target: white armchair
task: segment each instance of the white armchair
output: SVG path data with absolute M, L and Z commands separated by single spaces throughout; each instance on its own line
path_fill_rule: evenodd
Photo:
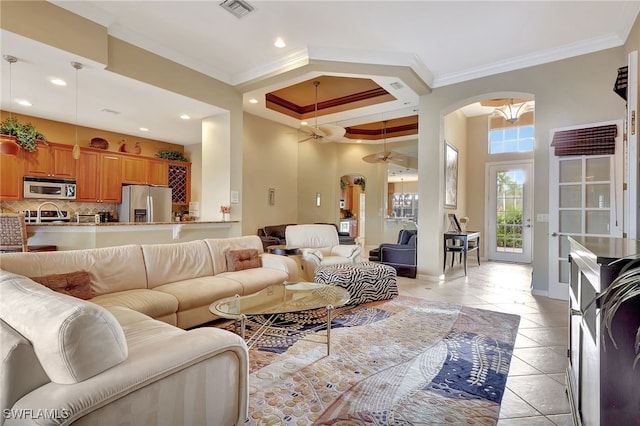
M 340 245 L 337 231 L 334 225 L 314 224 L 304 224 L 302 225 L 290 225 L 285 229 L 286 245 L 299 248 L 301 256 L 302 275 L 307 281 L 312 281 L 316 267 L 321 265 L 346 264 L 360 263 L 362 247 L 355 245 Z

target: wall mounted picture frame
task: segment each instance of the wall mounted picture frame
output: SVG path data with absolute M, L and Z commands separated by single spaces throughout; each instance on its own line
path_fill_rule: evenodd
M 445 177 L 444 175 L 445 183 L 444 208 L 451 209 L 457 209 L 457 195 L 458 173 L 458 151 L 453 145 L 446 141 L 445 142 Z

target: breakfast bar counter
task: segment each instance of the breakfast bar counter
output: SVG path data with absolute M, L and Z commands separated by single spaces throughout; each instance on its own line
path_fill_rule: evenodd
M 69 250 L 95 248 L 131 244 L 148 244 L 182 242 L 208 238 L 225 238 L 229 237 L 234 226 L 239 226 L 239 221 L 188 221 L 184 222 L 123 222 L 79 223 L 72 222 L 62 223 L 27 224 L 28 245 L 56 245 L 58 250 Z

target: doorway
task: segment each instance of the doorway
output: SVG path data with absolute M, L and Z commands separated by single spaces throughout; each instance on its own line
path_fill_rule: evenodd
M 532 161 L 491 163 L 487 163 L 487 211 L 486 215 L 488 219 L 487 242 L 487 257 L 491 260 L 521 263 L 531 263 L 532 227 L 531 212 L 533 197 Z

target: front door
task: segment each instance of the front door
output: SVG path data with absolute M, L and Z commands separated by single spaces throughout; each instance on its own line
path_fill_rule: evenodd
M 531 240 L 532 228 L 531 211 L 533 191 L 532 170 L 532 161 L 523 161 L 522 162 L 492 163 L 487 165 L 489 178 L 488 182 L 488 228 L 487 232 L 488 256 L 489 260 L 505 261 L 521 263 L 531 263 Z

